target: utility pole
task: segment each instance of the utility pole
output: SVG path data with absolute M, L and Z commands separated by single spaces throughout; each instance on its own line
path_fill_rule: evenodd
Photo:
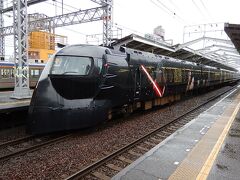
M 4 7 L 3 6 L 3 0 L 0 0 L 0 60 L 4 60 L 5 52 L 5 37 L 2 35 L 3 33 L 2 29 L 4 26 L 3 12 L 2 12 Z
M 29 76 L 28 55 L 28 25 L 27 4 L 27 0 L 13 0 L 13 13 L 14 23 L 13 21 L 14 27 L 14 50 L 15 70 L 16 70 L 15 75 L 15 86 L 12 98 L 21 99 L 26 98 L 30 98 L 31 96 L 29 86 Z
M 113 21 L 112 22 L 113 16 L 113 0 L 106 0 L 102 3 L 107 5 L 106 6 L 103 10 L 104 11 L 103 14 L 103 46 L 110 46 L 111 44 L 112 35 L 112 31 Z

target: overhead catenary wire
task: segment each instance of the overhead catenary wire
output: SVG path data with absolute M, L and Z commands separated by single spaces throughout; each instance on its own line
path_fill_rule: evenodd
M 177 9 L 175 10 L 178 10 L 181 14 L 182 12 L 182 10 L 171 0 L 168 1 Z
M 156 1 L 159 3 L 166 9 L 171 13 L 174 15 L 176 15 L 176 13 L 169 8 L 163 3 L 159 0 Z
M 131 32 L 136 33 L 140 35 L 144 35 L 144 33 L 138 31 L 127 27 L 123 25 L 116 23 L 113 24 L 116 26 L 122 28 Z
M 202 15 L 205 20 L 206 18 L 204 14 L 200 8 L 195 1 L 196 0 L 192 0 L 192 2 L 198 11 L 201 15 L 201 17 Z
M 63 6 L 66 6 L 76 10 L 80 10 L 79 9 L 73 6 L 69 5 L 65 3 L 63 3 Z M 62 2 L 60 2 L 57 0 L 54 1 L 62 5 Z
M 63 8 L 62 7 L 56 4 L 55 5 L 47 1 L 46 1 L 43 3 L 49 4 L 53 6 L 55 6 L 59 8 Z M 69 12 L 73 12 L 73 11 L 64 7 L 63 9 Z
M 78 34 L 86 36 L 87 34 L 80 32 L 76 30 L 70 29 L 72 28 L 62 27 L 64 29 L 71 31 L 75 33 L 79 33 Z
M 159 0 L 156 1 L 159 3 L 157 3 L 152 0 L 150 0 L 151 2 L 152 3 L 159 8 L 169 15 L 173 17 L 174 17 L 178 18 L 181 22 L 185 23 L 185 20 L 182 18 L 177 14 L 175 14 L 177 13 L 173 11 L 169 8 L 163 3 Z
M 172 14 L 167 11 L 162 7 L 157 4 L 157 3 L 152 0 L 150 0 L 151 2 L 152 3 L 156 6 L 161 9 L 166 13 L 172 16 Z
M 207 13 L 210 18 L 212 19 L 211 15 L 208 9 L 203 1 L 204 0 L 200 0 L 201 3 L 203 7 Z

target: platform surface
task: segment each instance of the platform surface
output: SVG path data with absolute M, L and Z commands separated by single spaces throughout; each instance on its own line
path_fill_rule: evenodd
M 240 178 L 240 125 L 239 119 L 240 95 L 240 90 L 236 89 L 233 93 L 226 97 L 221 101 L 217 103 L 180 129 L 134 162 L 111 179 L 118 180 L 149 180 L 172 179 L 182 179 L 186 180 L 195 179 L 226 179 L 235 180 Z
M 239 111 L 232 126 L 231 127 L 227 137 L 224 143 L 220 152 L 217 157 L 217 158 L 212 167 L 207 179 L 212 180 L 230 179 L 231 180 L 240 179 L 240 111 Z
M 13 93 L 13 91 L 4 91 L 0 92 L 0 112 L 3 112 L 12 110 L 16 110 L 26 108 L 28 108 L 30 103 L 30 99 L 29 98 L 27 99 L 22 99 L 20 100 L 11 98 L 11 97 Z M 32 90 L 31 93 L 32 95 Z

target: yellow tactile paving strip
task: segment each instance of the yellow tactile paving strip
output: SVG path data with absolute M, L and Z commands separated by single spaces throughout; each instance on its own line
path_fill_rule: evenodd
M 203 137 L 196 145 L 182 162 L 173 174 L 168 178 L 171 180 L 175 179 L 180 180 L 191 180 L 196 179 L 200 180 L 207 179 L 209 173 L 213 164 L 222 145 L 231 126 L 231 125 L 235 118 L 240 107 L 240 95 L 238 95 L 236 99 L 232 102 L 228 108 L 226 108 L 222 116 L 217 120 Z

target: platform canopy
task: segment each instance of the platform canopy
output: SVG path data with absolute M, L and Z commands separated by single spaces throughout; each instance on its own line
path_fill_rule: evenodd
M 201 54 L 201 53 L 189 48 L 183 44 L 172 45 L 163 41 L 158 41 L 158 42 L 135 34 L 131 34 L 121 39 L 117 40 L 113 43 L 112 44 L 114 47 L 123 46 L 130 48 L 153 53 L 168 56 L 179 59 L 203 64 L 216 67 L 218 68 L 222 68 L 230 70 L 237 71 L 235 68 L 231 67 L 219 62 L 219 58 L 221 57 L 216 57 L 216 61 L 214 57 L 215 56 L 209 56 Z
M 224 26 L 224 30 L 233 43 L 238 52 L 240 53 L 240 24 L 233 24 L 225 23 Z

